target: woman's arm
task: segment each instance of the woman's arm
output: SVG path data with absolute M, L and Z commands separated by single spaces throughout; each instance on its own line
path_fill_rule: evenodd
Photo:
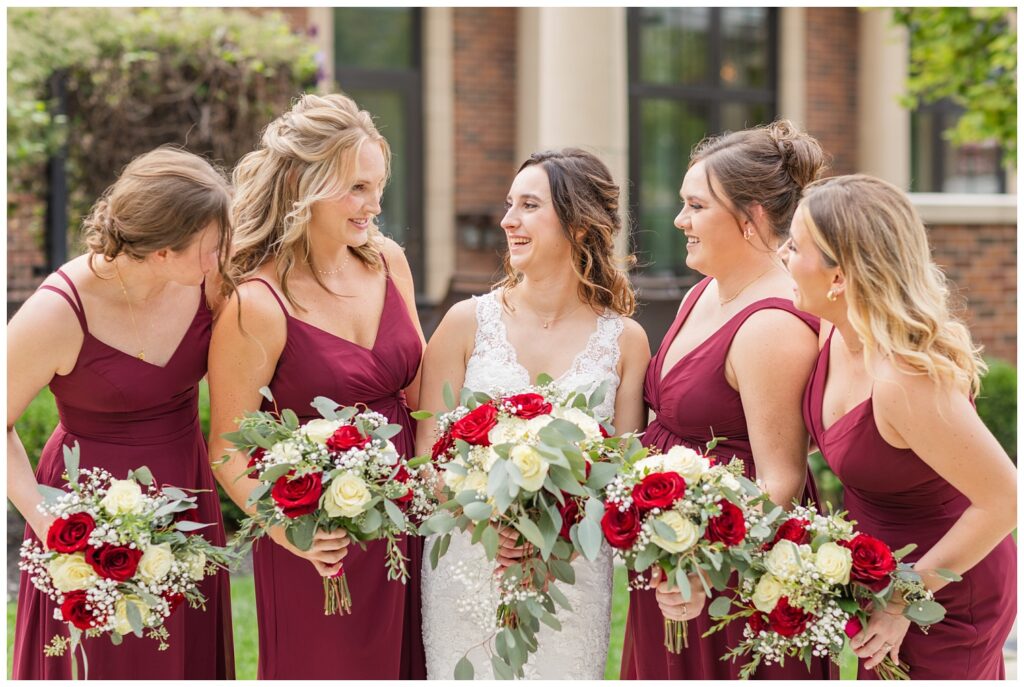
M 648 365 L 651 357 L 647 335 L 639 323 L 629 318 L 623 318 L 625 326 L 619 340 L 620 352 L 618 371 L 620 382 L 617 390 L 613 422 L 617 434 L 642 431 L 646 428 L 647 412 L 643 397 L 643 388 Z
M 404 251 L 398 244 L 389 238 L 385 238 L 383 251 L 389 267 L 391 275 L 403 299 L 411 320 L 418 334 L 421 344 L 425 347 L 426 343 L 423 333 L 416 306 L 414 281 L 408 261 Z M 417 409 L 420 405 L 420 390 L 422 371 L 422 364 L 414 379 L 405 390 L 406 402 L 410 408 Z

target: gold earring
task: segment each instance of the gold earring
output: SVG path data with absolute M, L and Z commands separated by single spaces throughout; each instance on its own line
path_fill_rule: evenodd
M 835 302 L 837 300 L 838 296 L 834 288 L 830 288 L 826 295 L 827 299 L 831 302 Z

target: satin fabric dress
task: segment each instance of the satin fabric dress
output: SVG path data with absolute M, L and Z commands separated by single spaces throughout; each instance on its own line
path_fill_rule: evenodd
M 728 384 L 725 375 L 726 358 L 733 339 L 744 322 L 754 313 L 767 309 L 785 310 L 802 321 L 816 334 L 819 326 L 818 319 L 796 309 L 790 301 L 780 298 L 768 298 L 750 304 L 668 370 L 663 370 L 665 358 L 669 348 L 712 279 L 706 277 L 691 291 L 648 368 L 645 380 L 644 399 L 657 416 L 644 432 L 642 443 L 666 452 L 673 446 L 684 445 L 703 453 L 712 436 L 725 437 L 710 453 L 718 458 L 728 460 L 735 456 L 743 461 L 747 478 L 755 479 L 756 475 L 746 421 L 739 393 Z M 673 679 L 714 680 L 737 679 L 742 664 L 719 659 L 742 638 L 743 621 L 737 621 L 707 638 L 700 637 L 712 625 L 706 606 L 700 616 L 688 621 L 689 646 L 679 654 L 669 653 L 664 646 L 664 618 L 657 604 L 654 590 L 631 590 L 621 669 L 621 679 Z M 758 679 L 827 679 L 829 666 L 825 660 L 814 660 L 811 672 L 800 661 L 790 660 L 784 665 L 761 666 L 755 674 Z M 808 471 L 803 501 L 817 500 L 812 476 Z
M 844 485 L 844 507 L 858 524 L 855 529 L 880 539 L 894 551 L 914 542 L 918 547 L 903 560 L 912 563 L 920 559 L 950 530 L 971 502 L 910 449 L 899 449 L 888 444 L 880 434 L 875 423 L 871 396 L 825 429 L 823 418 L 823 401 L 828 373 L 832 335 L 815 364 L 804 398 L 804 419 L 825 460 Z M 950 680 L 955 679 L 986 680 L 1005 679 L 1003 648 L 1017 613 L 1016 546 L 1009 535 L 957 582 L 950 583 L 937 592 L 934 598 L 946 608 L 946 619 L 930 627 L 926 636 L 917 625 L 911 624 L 900 650 L 900 659 L 910 666 L 910 679 Z M 876 679 L 875 671 L 865 671 L 861 660 L 860 679 Z
M 109 346 L 91 334 L 78 289 L 65 273 L 58 270 L 69 290 L 47 285 L 40 287 L 60 294 L 75 312 L 85 336 L 74 368 L 66 375 L 57 375 L 49 382 L 61 417 L 39 460 L 36 475 L 38 483 L 64 489 L 63 447 L 79 443 L 81 467 L 100 467 L 123 480 L 130 470 L 147 465 L 158 484 L 205 491 L 198 494 L 198 509 L 189 516 L 214 526 L 197 531 L 216 545 L 226 544 L 220 505 L 198 417 L 198 383 L 206 373 L 212 318 L 202 290 L 193 320 L 169 361 L 161 367 Z M 226 571 L 204 579 L 199 586 L 206 598 L 206 611 L 181 604 L 164 624 L 169 633 L 168 648 L 160 652 L 156 640 L 127 635 L 120 646 L 114 646 L 106 636 L 84 640 L 90 679 L 234 679 L 234 669 L 229 580 Z M 32 585 L 24 571 L 21 576 L 15 629 L 13 679 L 71 679 L 69 651 L 62 657 L 45 657 L 43 649 L 55 635 L 68 636 L 67 624 L 53 619 L 55 605 Z M 25 536 L 35 538 L 32 529 L 26 526 Z

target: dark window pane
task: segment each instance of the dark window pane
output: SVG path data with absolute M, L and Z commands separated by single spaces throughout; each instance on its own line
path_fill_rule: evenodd
M 638 10 L 639 32 L 640 80 L 649 83 L 678 84 L 698 84 L 708 82 L 708 64 L 709 29 L 711 10 L 707 8 L 642 8 Z
M 1000 162 L 1001 152 L 997 144 L 993 142 L 976 143 L 954 146 L 946 142 L 945 149 L 945 173 L 941 191 L 953 193 L 998 193 L 1002 191 L 1000 180 Z
M 722 104 L 721 111 L 721 124 L 722 132 L 729 131 L 736 131 L 755 126 L 769 123 L 772 118 L 768 105 L 759 103 L 749 103 L 727 102 Z
M 334 10 L 334 54 L 335 64 L 347 67 L 393 69 L 405 69 L 417 67 L 417 61 L 413 51 L 416 43 L 413 39 L 414 8 L 347 8 Z
M 767 88 L 769 84 L 769 25 L 767 8 L 723 8 L 721 12 L 721 33 L 722 61 L 718 68 L 721 85 L 726 88 Z
M 918 192 L 987 193 L 1005 193 L 1005 174 L 1001 166 L 1001 150 L 996 142 L 973 143 L 955 146 L 945 136 L 945 131 L 955 125 L 964 110 L 948 100 L 943 100 L 922 106 L 911 115 L 911 159 L 912 171 L 911 190 Z
M 652 272 L 682 274 L 685 270 L 685 241 L 681 232 L 673 226 L 673 222 L 681 207 L 678 193 L 688 162 L 691 148 L 707 134 L 709 123 L 709 110 L 708 106 L 661 99 L 644 99 L 640 106 L 641 146 L 640 210 L 637 223 L 638 236 L 643 254 L 641 258 Z
M 935 165 L 934 156 L 935 151 L 933 142 L 939 140 L 935 129 L 936 125 L 934 113 L 929 111 L 917 111 L 912 114 L 911 121 L 912 171 L 911 190 L 915 192 L 933 192 L 937 190 L 937 184 L 934 172 Z

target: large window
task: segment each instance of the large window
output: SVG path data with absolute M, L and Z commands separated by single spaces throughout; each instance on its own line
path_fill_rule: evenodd
M 391 179 L 384 195 L 379 223 L 383 231 L 405 247 L 417 286 L 422 289 L 425 283 L 423 272 L 424 235 L 423 224 L 421 21 L 420 10 L 415 8 L 347 8 L 334 10 L 334 60 L 335 78 L 342 90 L 373 115 L 378 129 L 388 140 L 392 153 Z
M 1006 193 L 1006 175 L 1001 163 L 1002 149 L 994 142 L 953 145 L 942 133 L 954 126 L 963 112 L 962 108 L 947 99 L 919 107 L 911 116 L 912 143 L 911 148 L 912 169 L 911 190 L 917 192 L 978 193 Z
M 631 212 L 637 232 L 638 252 L 650 275 L 687 276 L 683 235 L 672 225 L 680 206 L 678 193 L 692 147 L 706 136 L 772 121 L 776 110 L 777 10 L 765 8 L 633 8 L 628 11 Z

